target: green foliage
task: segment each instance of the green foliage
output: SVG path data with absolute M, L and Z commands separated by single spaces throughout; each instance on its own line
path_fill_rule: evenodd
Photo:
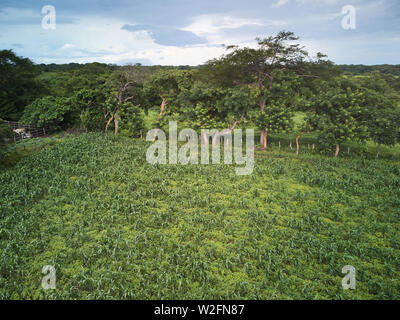
M 324 54 L 318 53 L 316 59 L 310 59 L 307 52 L 296 42 L 299 38 L 291 32 L 281 31 L 277 35 L 256 39 L 258 46 L 255 48 L 232 46 L 227 47 L 231 52 L 218 59 L 210 60 L 199 72 L 199 76 L 204 82 L 209 72 L 210 83 L 224 87 L 233 87 L 246 84 L 251 88 L 249 97 L 254 99 L 248 106 L 258 105 L 258 111 L 244 110 L 251 117 L 253 122 L 262 132 L 263 137 L 262 142 L 266 144 L 267 140 L 263 133 L 287 131 L 293 128 L 292 119 L 294 108 L 300 99 L 301 90 L 300 85 L 308 85 L 309 80 L 304 79 L 313 78 L 317 75 L 322 78 L 329 78 L 339 73 L 331 61 L 325 60 Z
M 147 82 L 145 84 L 145 89 L 149 96 L 151 96 L 157 100 L 159 100 L 160 96 L 164 96 L 168 99 L 173 99 L 183 90 L 190 88 L 191 80 L 192 76 L 192 72 L 186 70 L 168 69 L 162 69 L 157 72 L 151 75 Z
M 293 116 L 293 112 L 289 110 L 285 104 L 277 102 L 278 103 L 269 103 L 263 111 L 258 111 L 257 113 L 258 117 L 254 120 L 258 127 L 272 133 L 277 133 L 291 130 L 293 127 L 293 122 L 292 118 Z
M 13 133 L 7 122 L 2 119 L 0 119 L 0 153 L 2 153 L 4 151 L 6 142 L 6 139 L 10 139 L 13 137 Z
M 94 90 L 84 89 L 77 92 L 70 100 L 73 109 L 80 113 L 79 117 L 82 126 L 88 131 L 100 131 L 104 130 L 106 119 L 104 115 L 105 111 L 105 101 L 107 97 L 107 92 L 105 92 L 103 88 L 99 88 Z
M 42 83 L 36 80 L 37 72 L 33 64 L 29 59 L 16 56 L 11 50 L 0 50 L 0 74 L 2 75 L 0 78 L 0 118 L 7 120 L 17 121 L 21 116 L 25 107 L 35 99 L 41 96 L 45 93 L 45 89 Z
M 218 113 L 222 115 L 223 122 L 228 122 L 230 126 L 235 121 L 243 119 L 247 114 L 254 106 L 255 96 L 254 91 L 251 87 L 247 86 L 234 86 L 236 87 L 226 89 L 220 100 L 217 103 L 217 107 Z
M 387 109 L 382 109 L 380 110 L 375 110 L 371 112 L 371 116 L 374 120 L 369 123 L 368 129 L 370 138 L 377 144 L 383 144 L 389 146 L 393 146 L 399 141 L 398 138 L 399 114 L 399 110 Z
M 382 145 L 392 146 L 396 144 L 397 140 L 397 133 L 399 125 L 398 121 L 400 112 L 400 108 L 396 108 L 389 96 L 385 95 L 385 92 L 368 89 L 363 90 L 363 102 L 365 107 L 364 110 L 363 119 L 368 131 L 368 137 L 378 145 L 384 144 Z
M 397 117 L 400 98 L 399 78 L 391 66 L 368 67 L 358 76 L 343 75 L 338 67 L 320 53 L 312 59 L 298 42 L 298 38 L 291 32 L 282 31 L 275 35 L 257 39 L 257 46 L 253 48 L 229 46 L 226 54 L 199 67 L 145 67 L 138 64 L 121 67 L 97 63 L 54 65 L 34 65 L 27 59 L 17 57 L 10 51 L 2 51 L 4 74 L 14 73 L 17 77 L 11 82 L 13 87 L 22 79 L 33 79 L 37 84 L 46 83 L 48 94 L 58 99 L 71 98 L 55 105 L 44 107 L 42 101 L 37 111 L 31 107 L 25 112 L 23 120 L 38 123 L 39 113 L 43 113 L 41 123 L 48 124 L 56 130 L 80 125 L 88 131 L 103 131 L 109 120 L 109 128 L 131 131 L 136 137 L 142 124 L 133 125 L 121 118 L 134 105 L 136 109 L 131 119 L 137 119 L 144 111 L 148 128 L 168 128 L 169 120 L 179 120 L 179 126 L 192 127 L 198 130 L 205 127 L 223 129 L 239 126 L 259 129 L 269 133 L 279 133 L 293 130 L 292 117 L 297 110 L 305 113 L 305 120 L 296 127 L 297 134 L 318 131 L 320 140 L 318 145 L 330 150 L 336 143 L 351 142 L 363 142 L 369 139 L 379 144 L 393 145 L 400 135 Z M 31 103 L 41 92 L 32 89 L 20 96 Z M 12 114 L 9 108 L 17 100 L 14 96 L 11 100 L 3 100 L 8 106 L 4 114 Z M 25 88 L 37 88 L 32 83 L 21 86 Z M 27 104 L 21 104 L 21 111 Z M 8 83 L 1 85 L 6 88 Z
M 267 159 L 262 152 L 257 152 L 253 175 L 242 177 L 236 176 L 233 167 L 228 165 L 206 166 L 152 166 L 146 162 L 145 155 L 148 144 L 142 141 L 89 133 L 63 140 L 21 160 L 15 167 L 0 173 L 0 299 L 399 299 L 400 287 L 398 281 L 400 274 L 399 228 L 400 170 L 397 162 L 384 160 L 334 159 L 312 155 L 302 156 L 271 152 Z M 341 287 L 343 265 L 353 265 L 357 271 L 357 289 L 345 291 Z M 43 265 L 54 265 L 57 273 L 56 291 L 41 289 Z
M 240 48 L 236 46 L 228 46 L 226 49 L 232 51 L 219 59 L 215 59 L 208 62 L 205 71 L 209 71 L 212 75 L 211 80 L 229 86 L 246 83 L 251 84 L 256 84 L 262 92 L 273 80 L 273 73 L 285 69 L 291 69 L 295 61 L 301 62 L 309 55 L 297 44 L 292 43 L 298 39 L 292 32 L 280 31 L 277 35 L 264 38 L 256 38 L 258 44 L 257 48 L 247 48 L 249 47 Z
M 79 124 L 79 114 L 72 103 L 71 105 L 70 99 L 58 97 L 47 96 L 36 100 L 28 106 L 27 106 L 21 119 L 21 122 L 27 124 L 34 124 L 38 126 L 45 126 L 52 130 L 57 130 L 64 129 L 74 124 Z
M 338 78 L 334 81 L 329 82 L 321 81 L 318 94 L 313 96 L 312 101 L 306 104 L 312 108 L 312 112 L 308 112 L 306 120 L 307 127 L 318 131 L 318 140 L 326 150 L 350 140 L 359 141 L 365 141 L 367 134 L 367 129 L 365 125 L 361 120 L 365 111 L 364 98 L 364 92 L 345 79 Z
M 292 120 L 294 113 L 294 105 L 297 98 L 295 94 L 293 94 L 295 88 L 298 83 L 298 78 L 290 76 L 289 74 L 280 72 L 281 73 L 275 73 L 276 80 L 270 84 L 268 90 L 263 90 L 263 95 L 258 98 L 266 104 L 261 108 L 257 108 L 255 112 L 253 112 L 254 121 L 258 128 L 272 133 L 276 133 L 292 130 L 294 124 Z
M 172 102 L 176 99 L 179 93 L 190 88 L 192 81 L 192 72 L 186 70 L 166 69 L 162 69 L 152 75 L 144 84 L 144 91 L 149 103 L 154 107 L 159 108 L 160 105 L 163 99 L 167 101 L 168 104 L 170 104 L 169 109 L 175 105 Z
M 95 63 L 91 63 L 83 65 L 78 64 L 60 65 L 39 65 L 35 67 L 42 72 L 38 77 L 38 79 L 45 83 L 48 89 L 50 95 L 62 97 L 71 97 L 79 91 L 83 89 L 93 90 L 101 87 L 116 68 L 105 64 Z
M 142 137 L 146 134 L 145 129 L 144 118 L 141 110 L 138 106 L 134 106 L 130 103 L 127 107 L 122 109 L 121 114 L 121 134 L 133 138 L 138 138 Z
M 184 106 L 184 109 L 177 101 L 178 97 L 181 93 L 190 89 L 192 84 L 192 71 L 170 68 L 159 70 L 150 76 L 150 77 L 143 85 L 143 89 L 147 102 L 153 109 L 158 111 L 159 115 L 152 125 L 153 128 L 161 128 L 166 129 L 170 120 L 177 120 L 178 117 L 184 118 L 183 114 L 188 106 Z M 145 112 L 147 112 L 149 108 L 145 108 Z
M 222 125 L 222 121 L 224 117 L 224 113 L 218 111 L 218 104 L 224 95 L 224 91 L 221 89 L 211 85 L 201 82 L 195 82 L 191 88 L 182 92 L 177 99 L 177 104 L 181 110 L 183 119 L 185 120 L 188 126 L 196 130 L 200 130 L 202 128 L 220 128 Z
M 312 60 L 291 32 L 282 31 L 276 35 L 257 40 L 256 48 L 227 47 L 229 53 L 198 68 L 130 65 L 121 67 L 102 64 L 35 65 L 7 50 L 0 51 L 0 90 L 0 117 L 23 122 L 56 130 L 77 126 L 84 127 L 89 134 L 22 141 L 9 148 L 0 170 L 0 299 L 400 299 L 400 240 L 399 207 L 400 191 L 399 149 L 389 147 L 400 141 L 400 82 L 396 66 L 341 66 L 344 74 L 321 54 Z M 256 150 L 255 168 L 251 176 L 236 176 L 232 165 L 192 166 L 152 166 L 146 162 L 147 143 L 140 137 L 153 127 L 167 129 L 169 120 L 177 120 L 179 127 L 229 129 L 234 127 L 257 128 L 267 132 L 261 140 L 269 147 L 269 154 Z M 57 272 L 57 289 L 45 291 L 40 286 L 43 265 L 55 265 Z M 351 264 L 357 269 L 357 291 L 342 291 L 342 267 Z M 314 146 L 331 150 L 336 145 L 346 146 L 348 151 L 338 160 L 317 155 Z M 0 119 L 0 152 L 12 132 L 6 123 Z M 295 155 L 294 141 L 300 134 L 309 146 L 299 157 Z M 107 122 L 121 137 L 89 132 L 103 131 Z M 382 146 L 383 159 L 375 160 L 375 143 Z
M 118 134 L 120 113 L 129 108 L 134 103 L 139 106 L 142 102 L 146 100 L 143 88 L 143 84 L 149 76 L 148 70 L 139 65 L 133 66 L 126 66 L 110 76 L 105 85 L 107 92 L 105 104 L 105 117 L 111 115 L 109 121 L 114 120 L 114 130 L 116 136 Z M 108 122 L 105 129 L 107 130 Z
M 339 65 L 338 67 L 344 71 L 345 71 L 352 74 L 360 75 L 368 73 L 377 71 L 383 74 L 388 74 L 400 76 L 400 65 L 391 65 L 383 64 L 381 65 L 375 65 L 371 66 L 363 65 Z
M 190 89 L 182 91 L 177 98 L 176 103 L 179 108 L 181 116 L 181 120 L 187 126 L 197 130 L 204 128 L 213 129 L 223 129 L 231 127 L 237 121 L 241 120 L 245 115 L 247 110 L 251 108 L 252 104 L 251 92 L 247 86 L 238 86 L 231 88 L 223 88 L 215 86 L 211 83 L 196 81 Z

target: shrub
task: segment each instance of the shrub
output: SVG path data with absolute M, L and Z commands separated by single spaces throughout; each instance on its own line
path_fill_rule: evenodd
M 8 125 L 7 122 L 1 119 L 0 120 L 0 153 L 2 153 L 5 148 L 6 140 L 7 138 L 11 138 L 13 137 L 13 133 L 11 129 Z
M 38 126 L 45 126 L 52 130 L 66 129 L 68 127 L 79 123 L 79 116 L 77 111 L 70 102 L 70 100 L 66 98 L 47 96 L 42 98 L 37 99 L 26 108 L 20 121 L 27 124 L 34 124 Z
M 121 112 L 121 134 L 130 137 L 137 138 L 141 136 L 141 131 L 143 135 L 145 127 L 143 115 L 141 110 L 137 106 L 133 106 L 125 109 Z

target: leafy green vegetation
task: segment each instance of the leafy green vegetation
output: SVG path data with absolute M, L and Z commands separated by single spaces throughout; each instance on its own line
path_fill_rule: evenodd
M 6 144 L 0 156 L 0 169 L 6 169 L 10 168 L 14 166 L 22 159 L 27 156 L 35 153 L 43 148 L 51 145 L 58 142 L 64 138 L 64 134 L 61 133 L 51 136 L 52 137 L 27 139 L 21 140 L 12 145 Z
M 354 74 L 364 74 L 376 71 L 380 72 L 384 74 L 389 74 L 393 75 L 400 76 L 400 65 L 390 65 L 384 64 L 382 65 L 376 65 L 372 66 L 362 65 L 339 65 L 340 68 L 345 71 Z
M 133 65 L 117 66 L 98 63 L 54 65 L 34 65 L 29 59 L 16 56 L 11 50 L 0 50 L 0 71 L 7 76 L 0 79 L 0 117 L 19 124 L 0 121 L 0 299 L 389 299 L 400 299 L 400 82 L 398 66 L 337 66 L 321 53 L 311 58 L 292 32 L 282 31 L 275 35 L 256 39 L 256 45 L 249 47 L 226 46 L 227 53 L 198 67 L 170 67 Z M 254 172 L 247 176 L 237 176 L 232 165 L 150 165 L 146 160 L 147 143 L 142 139 L 150 129 L 168 131 L 169 121 L 176 121 L 179 129 L 192 128 L 199 134 L 202 129 L 219 129 L 211 138 L 214 147 L 221 135 L 232 133 L 234 129 L 254 129 L 257 143 Z M 51 137 L 14 142 L 12 129 L 23 133 L 27 124 L 40 127 Z M 41 269 L 44 265 L 56 266 L 57 290 L 43 290 Z M 357 290 L 342 289 L 342 268 L 347 265 L 355 266 L 357 273 Z M 208 146 L 209 140 L 205 133 L 200 139 Z
M 260 133 L 260 145 L 267 151 L 268 138 L 275 134 L 296 133 L 296 150 L 300 151 L 301 138 L 308 133 L 318 136 L 318 150 L 324 151 L 336 148 L 334 155 L 338 157 L 345 144 L 372 141 L 377 145 L 376 156 L 380 157 L 382 146 L 393 146 L 400 141 L 400 89 L 396 66 L 387 66 L 367 68 L 368 72 L 354 73 L 343 72 L 343 66 L 337 66 L 321 53 L 312 58 L 298 43 L 299 38 L 291 32 L 282 31 L 275 35 L 257 39 L 257 47 L 226 46 L 227 53 L 217 59 L 213 59 L 198 67 L 146 67 L 139 64 L 122 66 L 108 65 L 98 63 L 55 65 L 34 65 L 29 59 L 18 57 L 10 50 L 0 51 L 3 74 L 12 73 L 15 79 L 2 85 L 0 94 L 6 103 L 0 105 L 0 113 L 6 120 L 18 119 L 23 123 L 46 127 L 52 131 L 65 130 L 105 132 L 114 131 L 115 135 L 121 134 L 131 137 L 143 137 L 144 131 L 154 128 L 166 129 L 170 120 L 177 121 L 183 126 L 193 128 L 198 131 L 202 128 L 213 128 L 230 133 L 236 128 L 254 128 Z M 295 114 L 303 114 L 296 123 L 292 121 Z
M 327 158 L 307 153 L 298 155 L 273 148 L 269 152 L 257 151 L 253 175 L 238 177 L 230 165 L 186 166 L 151 166 L 146 162 L 145 154 L 148 143 L 140 140 L 92 133 L 58 139 L 52 145 L 22 159 L 13 168 L 0 172 L 0 298 L 55 299 L 95 298 L 176 299 L 396 299 L 400 299 L 400 161 L 357 158 Z M 349 264 L 357 269 L 357 289 L 345 291 L 341 288 L 342 267 Z M 57 290 L 41 289 L 42 267 L 50 264 L 57 268 Z
M 25 109 L 24 114 L 21 119 L 22 123 L 32 124 L 36 124 L 41 127 L 47 127 L 53 130 L 59 130 L 66 127 L 67 123 L 71 122 L 72 113 L 71 106 L 68 99 L 57 97 L 47 96 L 40 99 L 37 99 Z
M 17 121 L 21 116 L 26 106 L 37 98 L 41 97 L 47 91 L 43 83 L 37 80 L 39 73 L 32 62 L 27 58 L 18 57 L 10 50 L 0 50 L 0 74 L 2 75 L 0 78 L 0 119 Z

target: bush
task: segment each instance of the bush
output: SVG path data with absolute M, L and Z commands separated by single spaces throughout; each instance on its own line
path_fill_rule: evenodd
M 66 129 L 67 127 L 76 125 L 79 121 L 79 116 L 77 111 L 70 102 L 71 101 L 67 98 L 47 96 L 36 100 L 28 106 L 26 108 L 20 121 L 21 122 L 27 124 L 34 124 L 38 126 L 43 126 L 55 131 L 57 130 Z
M 141 110 L 137 106 L 133 106 L 126 109 L 121 112 L 121 131 L 120 131 L 122 135 L 130 137 L 135 138 L 141 137 L 141 133 L 144 134 L 145 125 L 144 122 L 144 118 Z
M 2 153 L 4 151 L 6 142 L 6 139 L 11 138 L 13 137 L 13 133 L 11 129 L 8 125 L 7 122 L 1 119 L 0 120 L 0 153 Z

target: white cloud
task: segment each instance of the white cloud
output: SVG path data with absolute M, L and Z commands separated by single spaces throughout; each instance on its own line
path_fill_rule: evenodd
M 214 34 L 218 33 L 222 29 L 235 29 L 243 26 L 250 25 L 255 25 L 262 26 L 263 24 L 257 19 L 246 19 L 216 14 L 212 14 L 208 15 L 201 15 L 194 18 L 193 24 L 181 29 L 186 31 L 190 31 L 198 35 Z
M 210 44 L 183 47 L 165 46 L 155 43 L 148 31 L 129 32 L 120 28 L 127 22 L 116 19 L 103 19 L 99 17 L 87 16 L 76 17 L 76 23 L 57 25 L 57 30 L 42 30 L 40 22 L 35 25 L 4 25 L 2 31 L 10 36 L 0 38 L 0 47 L 11 48 L 13 43 L 24 43 L 24 48 L 18 49 L 16 53 L 33 58 L 36 63 L 67 63 L 71 62 L 84 63 L 96 61 L 106 63 L 123 63 L 139 61 L 145 61 L 153 64 L 174 65 L 197 65 L 222 54 L 224 50 L 221 46 L 209 45 Z M 234 26 L 229 19 L 222 26 Z M 30 36 L 35 33 L 34 39 Z
M 278 2 L 274 3 L 272 6 L 272 7 L 277 8 L 283 6 L 289 2 L 289 0 L 278 0 Z
M 190 25 L 181 29 L 183 30 L 192 32 L 200 37 L 205 38 L 211 44 L 242 44 L 247 43 L 255 38 L 259 34 L 254 34 L 254 30 L 250 28 L 264 28 L 285 26 L 287 22 L 283 20 L 272 20 L 250 19 L 242 18 L 219 14 L 211 14 L 207 15 L 194 16 L 193 21 Z M 241 28 L 245 28 L 250 30 L 247 33 L 244 29 L 239 32 L 237 31 Z
M 201 64 L 212 58 L 220 56 L 224 50 L 222 47 L 209 46 L 205 45 L 198 45 L 200 46 L 186 47 L 160 46 L 153 49 L 141 50 L 134 52 L 127 52 L 119 54 L 105 55 L 101 57 L 97 57 L 97 59 L 114 63 L 118 63 L 118 61 L 126 61 L 130 59 L 135 60 L 150 60 L 155 65 L 161 64 L 162 65 L 196 65 Z
M 387 1 L 377 0 L 353 0 L 349 2 L 357 7 L 358 20 L 357 32 L 343 32 L 340 23 L 342 3 L 347 4 L 348 0 L 274 0 L 264 6 L 264 10 L 253 8 L 244 2 L 243 10 L 235 9 L 228 14 L 217 14 L 213 13 L 193 16 L 182 30 L 189 31 L 207 40 L 208 44 L 190 45 L 184 47 L 164 46 L 156 43 L 151 35 L 146 30 L 131 32 L 120 28 L 127 24 L 136 25 L 144 22 L 107 13 L 92 15 L 59 11 L 65 16 L 57 15 L 57 30 L 42 30 L 41 25 L 42 16 L 39 10 L 23 10 L 12 8 L 0 8 L 0 48 L 14 48 L 17 54 L 32 58 L 35 62 L 58 63 L 79 62 L 83 63 L 96 61 L 108 63 L 122 63 L 140 61 L 165 65 L 200 64 L 209 59 L 220 56 L 224 51 L 220 44 L 231 44 L 255 46 L 254 37 L 259 36 L 272 35 L 282 29 L 293 31 L 300 36 L 310 53 L 320 51 L 328 54 L 331 59 L 337 62 L 354 62 L 367 63 L 371 61 L 394 62 L 398 63 L 399 38 L 395 28 L 390 29 L 385 24 L 379 22 L 388 16 L 390 6 Z M 373 31 L 373 23 L 382 29 Z M 277 8 L 272 11 L 271 2 Z M 386 51 L 393 55 L 388 58 Z M 386 35 L 384 43 L 383 39 L 382 34 Z M 396 23 L 392 18 L 391 23 Z
M 69 50 L 75 48 L 76 46 L 72 44 L 66 43 L 59 49 L 62 50 Z

